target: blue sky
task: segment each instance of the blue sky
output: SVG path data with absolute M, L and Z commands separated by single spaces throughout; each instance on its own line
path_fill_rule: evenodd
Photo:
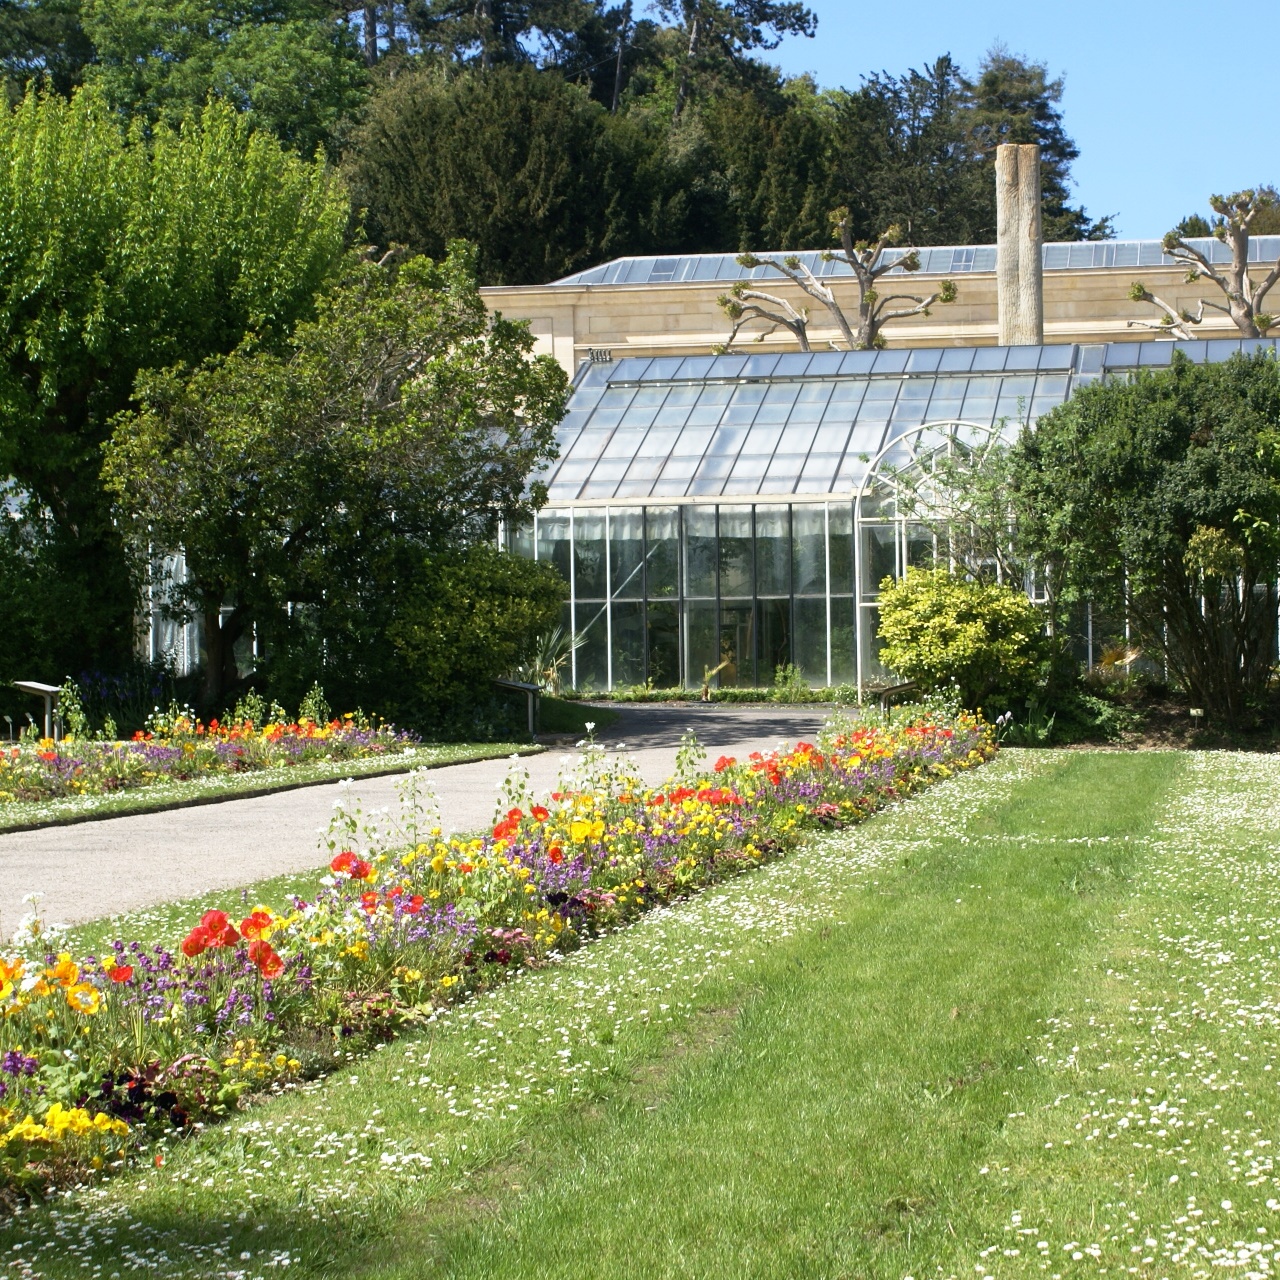
M 1280 136 L 1272 87 L 1272 60 L 1280 39 L 1280 5 L 1191 5 L 1182 1 L 1079 0 L 1074 4 L 927 1 L 874 6 L 863 0 L 807 0 L 820 22 L 815 40 L 791 39 L 766 56 L 789 74 L 811 71 L 822 87 L 856 87 L 862 75 L 875 70 L 904 71 L 948 52 L 965 69 L 975 68 L 985 50 L 997 41 L 1067 77 L 1062 107 L 1067 128 L 1082 153 L 1074 168 L 1076 195 L 1094 217 L 1115 212 L 1117 234 L 1123 238 L 1158 238 L 1187 212 L 1206 211 L 1207 195 L 1268 182 L 1280 185 Z M 1243 126 L 1232 126 L 1238 100 L 1254 114 Z

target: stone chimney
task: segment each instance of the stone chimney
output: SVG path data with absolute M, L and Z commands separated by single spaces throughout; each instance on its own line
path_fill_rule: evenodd
M 1038 345 L 1043 343 L 1042 234 L 1041 213 L 1040 146 L 1005 144 L 996 148 L 998 339 L 1000 345 Z

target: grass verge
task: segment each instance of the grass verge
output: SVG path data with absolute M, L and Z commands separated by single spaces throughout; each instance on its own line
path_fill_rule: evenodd
M 358 760 L 317 761 L 270 770 L 220 775 L 183 782 L 166 782 L 104 795 L 73 796 L 43 801 L 15 801 L 0 806 L 0 833 L 25 830 L 216 803 L 316 785 L 348 777 L 368 777 L 523 754 L 536 754 L 544 748 L 526 743 L 428 744 L 392 755 Z
M 1064 1082 L 1040 1042 L 1065 1013 L 1095 998 L 1119 919 L 1126 918 L 1190 766 L 1179 755 L 1013 753 L 865 824 L 639 923 L 467 1005 L 323 1081 L 269 1101 L 220 1130 L 168 1145 L 159 1164 L 17 1218 L 0 1235 L 0 1247 L 16 1268 L 56 1277 L 146 1269 L 154 1274 L 272 1276 L 287 1258 L 292 1276 L 634 1276 L 642 1250 L 645 1275 L 714 1276 L 972 1274 L 991 1238 L 1002 1244 L 1019 1195 L 1009 1143 L 1019 1116 L 1049 1114 Z M 1010 1274 L 1041 1273 L 1038 1255 L 1010 1259 Z

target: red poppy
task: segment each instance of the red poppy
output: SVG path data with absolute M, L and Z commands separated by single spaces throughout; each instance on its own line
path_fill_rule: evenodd
M 720 773 L 732 767 L 736 764 L 736 757 L 723 755 L 715 762 L 714 769 L 715 773 Z
M 352 879 L 361 880 L 366 880 L 370 878 L 374 870 L 370 863 L 360 858 L 352 850 L 343 850 L 330 862 L 330 870 L 336 873 L 346 872 Z
M 250 940 L 260 938 L 267 929 L 271 926 L 272 918 L 269 913 L 256 910 L 240 922 L 240 932 L 243 937 Z
M 129 965 L 116 965 L 107 970 L 107 974 L 112 981 L 116 983 L 126 983 L 131 980 L 134 972 L 133 966 Z
M 552 846 L 548 853 L 548 860 L 554 864 L 560 864 L 563 860 L 563 854 L 560 846 Z
M 186 957 L 193 958 L 199 956 L 212 944 L 208 931 L 202 926 L 195 926 L 181 945 L 181 949 Z
M 531 815 L 536 822 L 544 822 L 549 818 L 550 814 L 548 809 L 540 805 L 533 805 L 531 811 Z
M 424 904 L 425 898 L 421 895 L 413 895 L 403 902 L 403 909 L 406 914 L 417 914 L 421 909 Z
M 377 892 L 373 891 L 367 891 L 361 895 L 361 901 L 362 907 L 367 913 L 372 914 L 377 910 L 379 903 L 379 896 Z
M 240 935 L 222 911 L 212 910 L 202 916 L 201 926 L 208 936 L 208 945 L 212 947 L 226 947 L 233 946 L 240 940 Z
M 250 961 L 255 964 L 263 978 L 272 979 L 279 976 L 283 971 L 284 965 L 282 960 L 267 941 L 260 939 L 255 939 L 249 943 L 248 952 Z
M 466 862 L 458 864 L 458 870 L 464 874 L 470 874 L 474 869 L 473 864 L 472 864 Z

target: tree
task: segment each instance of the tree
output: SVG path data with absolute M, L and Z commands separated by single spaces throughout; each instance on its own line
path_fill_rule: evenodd
M 233 349 L 250 330 L 267 343 L 287 333 L 340 261 L 348 213 L 346 193 L 322 167 L 287 155 L 269 135 L 256 133 L 227 106 L 214 106 L 176 132 L 161 125 L 146 144 L 137 130 L 127 136 L 101 95 L 81 89 L 68 101 L 31 90 L 16 110 L 0 113 L 0 250 L 6 267 L 0 278 L 0 475 L 11 477 L 13 500 L 41 523 L 40 545 L 64 596 L 82 600 L 82 611 L 59 622 L 77 634 L 80 666 L 121 660 L 132 645 L 135 593 L 100 478 L 101 450 L 111 416 L 128 406 L 137 371 Z M 44 655 L 37 648 L 27 660 L 42 670 Z
M 999 45 L 987 53 L 974 80 L 962 80 L 966 101 L 962 119 L 968 140 L 985 162 L 993 165 L 996 148 L 1003 143 L 1035 143 L 1040 145 L 1044 234 L 1047 241 L 1106 239 L 1112 235 L 1111 216 L 1091 221 L 1083 208 L 1069 206 L 1070 166 L 1080 153 L 1066 133 L 1059 107 L 1066 82 L 1061 77 L 1050 81 L 1046 65 L 1015 56 Z
M 94 58 L 95 50 L 82 25 L 80 0 L 3 0 L 0 4 L 0 60 L 11 104 L 20 99 L 31 83 L 67 96 L 81 82 L 84 71 Z
M 848 210 L 842 208 L 831 214 L 831 222 L 841 243 L 841 250 L 823 252 L 823 260 L 843 262 L 851 268 L 858 293 L 857 321 L 851 323 L 830 287 L 794 255 L 781 258 L 744 254 L 737 257 L 740 265 L 750 268 L 765 266 L 779 272 L 827 309 L 840 331 L 848 350 L 866 350 L 884 346 L 883 326 L 894 319 L 929 314 L 931 306 L 956 300 L 955 283 L 945 279 L 930 296 L 899 293 L 880 295 L 876 282 L 895 268 L 909 273 L 920 270 L 920 256 L 913 250 L 897 258 L 887 258 L 884 251 L 902 240 L 901 227 L 891 227 L 873 242 L 853 241 Z M 811 350 L 807 335 L 808 313 L 795 310 L 785 299 L 753 289 L 741 280 L 718 301 L 735 324 L 724 349 L 729 347 L 745 323 L 756 318 L 790 330 L 805 351 Z M 911 304 L 889 310 L 893 303 Z
M 1230 248 L 1231 263 L 1221 266 L 1210 261 L 1209 256 L 1190 243 L 1178 227 L 1165 235 L 1163 245 L 1165 253 L 1187 266 L 1186 282 L 1193 283 L 1204 277 L 1220 290 L 1226 302 L 1200 298 L 1195 311 L 1176 307 L 1151 292 L 1140 282 L 1133 282 L 1128 295 L 1131 300 L 1151 304 L 1163 312 L 1160 321 L 1130 320 L 1128 325 L 1171 333 L 1182 340 L 1191 340 L 1193 327 L 1203 323 L 1205 308 L 1228 315 L 1244 338 L 1261 338 L 1277 323 L 1277 317 L 1262 310 L 1266 297 L 1280 278 L 1280 258 L 1256 281 L 1249 270 L 1249 248 L 1251 232 L 1258 219 L 1280 211 L 1280 194 L 1272 187 L 1261 187 L 1210 198 L 1210 205 L 1218 217 L 1210 233 Z
M 86 75 L 119 111 L 175 126 L 212 97 L 228 103 L 309 159 L 320 145 L 330 146 L 339 124 L 362 104 L 369 79 L 353 31 L 321 0 L 274 0 L 249 8 L 224 0 L 156 0 L 143 6 L 127 0 L 85 0 L 84 29 L 95 46 L 95 62 Z
M 793 0 L 658 0 L 657 8 L 662 15 L 673 23 L 685 40 L 677 78 L 674 107 L 674 120 L 679 121 L 689 101 L 694 77 L 699 69 L 717 60 L 739 69 L 750 50 L 775 48 L 787 34 L 797 34 L 812 38 L 818 21 L 804 5 Z
M 1003 142 L 1034 142 L 1041 145 L 1045 235 L 1047 239 L 1072 240 L 1109 236 L 1110 219 L 1090 220 L 1084 210 L 1069 205 L 1070 168 L 1079 153 L 1065 131 L 1059 105 L 1064 87 L 1061 79 L 1051 80 L 1044 65 L 994 49 L 986 57 L 972 80 L 947 56 L 898 76 L 883 72 L 866 78 L 858 89 L 839 95 L 834 104 L 837 126 L 832 148 L 840 203 L 848 205 L 856 237 L 867 238 L 896 223 L 908 229 L 912 242 L 919 245 L 993 243 L 996 232 L 993 168 L 996 148 Z
M 1148 653 L 1161 655 L 1175 681 L 1200 705 L 1229 723 L 1245 720 L 1266 689 L 1274 654 L 1280 545 L 1280 368 L 1269 355 L 1238 356 L 1223 364 L 1194 365 L 1178 352 L 1170 369 L 1086 386 L 1024 433 L 1011 458 L 1012 502 L 1025 558 L 1048 569 L 1048 588 L 1057 609 L 1088 599 L 1128 621 Z
M 685 241 L 688 204 L 681 190 L 681 172 L 667 161 L 665 138 L 626 116 L 612 117 L 582 89 L 527 67 L 494 66 L 487 74 L 450 74 L 441 69 L 401 74 L 377 96 L 351 139 L 346 168 L 357 204 L 366 208 L 366 230 L 379 245 L 399 244 L 438 257 L 452 238 L 466 238 L 478 246 L 477 270 L 482 284 L 540 283 L 621 254 L 679 248 Z
M 237 680 L 234 645 L 255 627 L 268 648 L 299 608 L 318 614 L 322 634 L 364 626 L 371 600 L 393 598 L 401 547 L 430 550 L 493 536 L 498 518 L 529 514 L 546 494 L 533 474 L 555 456 L 553 429 L 563 413 L 567 380 L 552 357 L 529 358 L 533 340 L 525 325 L 489 318 L 475 283 L 473 250 L 456 243 L 440 264 L 424 257 L 360 263 L 319 306 L 317 319 L 299 325 L 279 355 L 252 342 L 191 372 L 179 366 L 145 375 L 138 383 L 139 410 L 119 416 L 107 448 L 105 478 L 138 556 L 155 546 L 184 549 L 188 580 L 171 587 L 172 607 L 203 619 L 205 643 L 203 701 L 214 710 Z

